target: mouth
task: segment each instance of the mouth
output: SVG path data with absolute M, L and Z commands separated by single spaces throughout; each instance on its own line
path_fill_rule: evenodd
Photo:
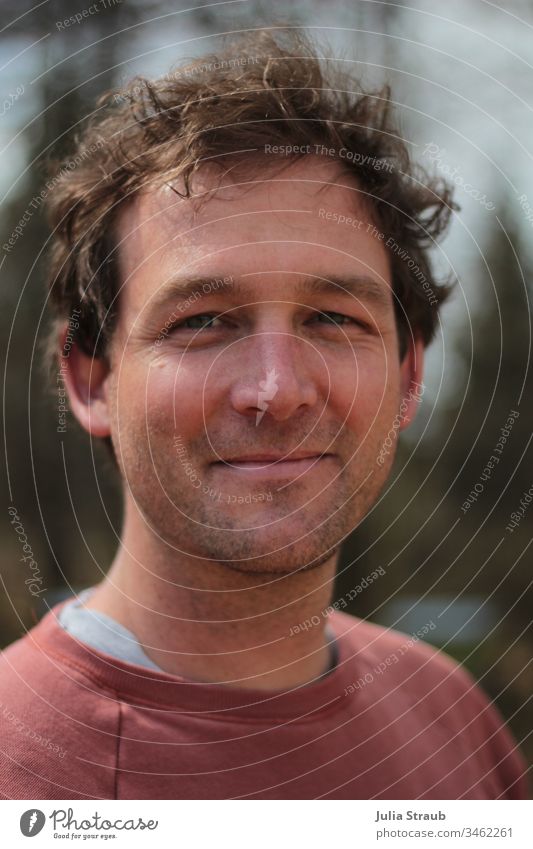
M 247 472 L 267 476 L 275 476 L 298 475 L 329 460 L 333 459 L 335 455 L 327 452 L 297 452 L 293 454 L 285 455 L 273 453 L 264 453 L 228 458 L 214 463 L 213 465 L 229 472 Z

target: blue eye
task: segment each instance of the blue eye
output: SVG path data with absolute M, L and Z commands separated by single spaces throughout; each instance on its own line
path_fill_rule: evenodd
M 323 321 L 328 324 L 337 325 L 341 325 L 348 322 L 359 324 L 356 320 L 348 316 L 335 312 L 323 312 L 319 313 L 314 317 L 316 320 Z
M 219 317 L 214 313 L 207 313 L 188 317 L 175 325 L 173 329 L 178 329 L 184 327 L 193 330 L 200 330 L 212 327 L 214 322 Z

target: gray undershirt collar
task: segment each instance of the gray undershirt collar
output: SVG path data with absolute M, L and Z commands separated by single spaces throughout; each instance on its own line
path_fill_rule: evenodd
M 160 672 L 164 671 L 149 658 L 143 650 L 134 634 L 111 617 L 97 610 L 84 607 L 84 602 L 94 593 L 94 588 L 90 588 L 79 593 L 78 597 L 63 607 L 59 614 L 59 622 L 71 635 L 95 649 L 127 662 L 149 668 Z

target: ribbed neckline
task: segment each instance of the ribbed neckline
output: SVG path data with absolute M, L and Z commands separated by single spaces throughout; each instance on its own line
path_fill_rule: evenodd
M 141 706 L 175 710 L 181 712 L 220 714 L 221 718 L 236 715 L 244 718 L 301 718 L 342 705 L 346 700 L 345 688 L 357 678 L 354 643 L 355 632 L 365 625 L 362 620 L 337 611 L 327 617 L 337 640 L 338 662 L 333 671 L 315 682 L 286 691 L 265 691 L 249 688 L 235 689 L 226 685 L 197 682 L 164 672 L 159 672 L 120 660 L 82 643 L 66 631 L 59 623 L 57 616 L 68 600 L 54 606 L 32 630 L 30 635 L 35 645 L 49 655 L 52 661 L 61 662 L 85 674 L 95 688 L 113 691 L 123 701 Z

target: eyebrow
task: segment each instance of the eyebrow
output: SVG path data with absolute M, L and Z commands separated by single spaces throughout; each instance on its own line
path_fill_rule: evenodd
M 177 277 L 164 284 L 158 292 L 150 301 L 150 311 L 155 311 L 176 300 L 183 301 L 194 296 L 195 302 L 206 297 L 230 294 L 235 297 L 251 302 L 255 301 L 257 292 L 252 290 L 242 279 L 236 279 L 229 275 L 213 275 L 206 276 Z M 372 304 L 384 310 L 390 309 L 392 296 L 389 287 L 368 275 L 349 275 L 325 277 L 319 276 L 310 276 L 300 281 L 291 293 L 292 297 L 311 294 L 337 294 L 341 293 Z

